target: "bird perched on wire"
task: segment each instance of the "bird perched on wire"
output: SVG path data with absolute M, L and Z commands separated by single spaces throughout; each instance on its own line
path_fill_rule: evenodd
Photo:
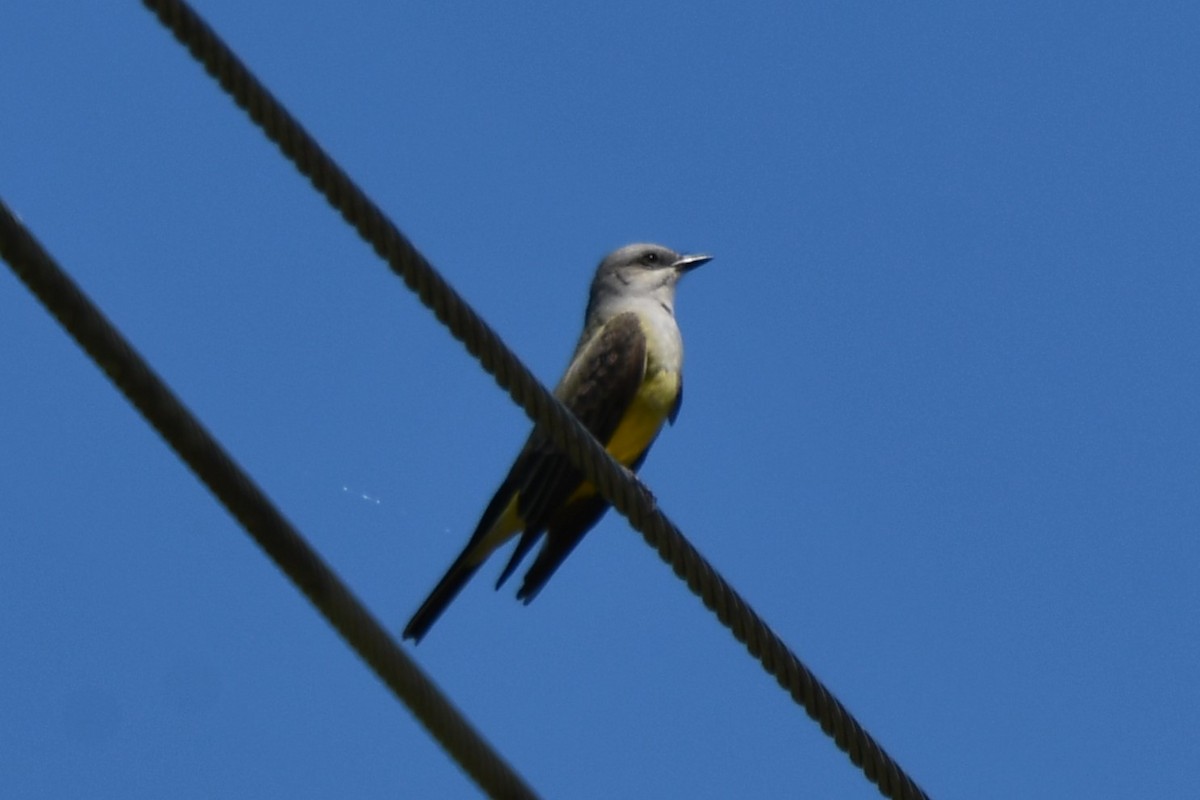
M 683 275 L 712 259 L 707 255 L 682 255 L 658 244 L 630 244 L 609 254 L 600 262 L 591 285 L 583 330 L 570 363 L 554 393 L 619 463 L 636 472 L 665 421 L 675 422 L 682 402 L 682 339 L 674 314 L 676 284 Z M 522 534 L 495 586 L 500 588 L 543 534 L 546 539 L 516 595 L 528 604 L 590 528 L 594 526 L 610 506 L 543 434 L 534 430 L 484 512 L 469 542 L 403 630 L 404 638 L 419 641 L 480 566 L 497 549 L 518 534 Z

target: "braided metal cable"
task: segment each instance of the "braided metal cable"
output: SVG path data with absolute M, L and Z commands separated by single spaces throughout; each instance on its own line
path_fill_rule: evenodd
M 359 655 L 489 796 L 499 798 L 533 798 L 537 796 L 429 679 L 263 493 L 211 436 L 108 320 L 62 270 L 0 200 L 0 256 L 170 446 Z
M 925 798 L 925 794 L 829 691 L 656 507 L 653 496 L 631 473 L 612 459 L 584 427 L 546 390 L 494 332 L 452 288 L 236 56 L 183 0 L 142 0 L 235 101 L 296 166 L 419 297 L 483 367 L 599 491 L 632 525 L 760 662 L 879 789 L 883 795 L 901 800 Z

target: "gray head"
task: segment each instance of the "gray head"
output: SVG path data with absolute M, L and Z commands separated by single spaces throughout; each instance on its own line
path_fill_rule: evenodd
M 683 255 L 661 245 L 640 243 L 625 246 L 607 255 L 599 265 L 591 286 L 587 314 L 589 320 L 594 313 L 601 313 L 615 305 L 622 305 L 633 299 L 642 299 L 657 303 L 673 314 L 675 286 L 683 274 L 711 260 L 709 255 Z

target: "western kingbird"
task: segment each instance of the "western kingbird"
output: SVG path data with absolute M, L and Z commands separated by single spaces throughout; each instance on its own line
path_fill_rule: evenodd
M 683 274 L 711 260 L 709 255 L 682 255 L 657 244 L 632 244 L 612 252 L 601 261 L 592 280 L 583 331 L 571 361 L 554 393 L 619 463 L 636 472 L 665 421 L 675 422 L 682 400 L 682 339 L 673 311 L 676 285 Z M 483 562 L 500 546 L 521 532 L 521 537 L 495 586 L 499 589 L 544 532 L 547 537 L 516 595 L 528 605 L 588 530 L 596 524 L 609 505 L 544 435 L 534 430 L 487 507 L 467 545 L 403 630 L 404 638 L 419 641 Z

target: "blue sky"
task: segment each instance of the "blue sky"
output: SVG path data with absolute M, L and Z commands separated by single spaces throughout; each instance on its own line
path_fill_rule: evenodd
M 1194 785 L 1200 700 L 1200 414 L 1200 57 L 1195 46 L 1200 10 L 1185 3 L 729 4 L 237 3 L 213 0 L 196 7 L 545 382 L 556 380 L 575 341 L 590 273 L 606 250 L 640 239 L 717 256 L 681 285 L 677 312 L 687 340 L 686 399 L 678 424 L 662 435 L 642 474 L 670 517 L 933 797 L 1181 796 Z M 0 194 L 375 612 L 397 632 L 463 543 L 529 429 L 522 415 L 140 5 L 13 4 L 0 32 Z M 8 273 L 0 270 L 0 753 L 5 797 L 473 797 L 475 790 Z M 877 796 L 874 789 L 615 514 L 608 516 L 528 608 L 489 588 L 503 561 L 486 566 L 414 655 L 534 787 L 548 796 Z

